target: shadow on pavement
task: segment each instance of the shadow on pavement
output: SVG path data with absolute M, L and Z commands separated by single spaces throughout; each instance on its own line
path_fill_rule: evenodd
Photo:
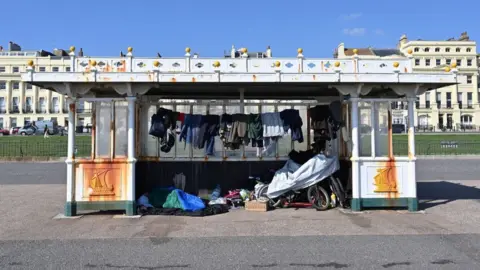
M 458 200 L 480 200 L 480 189 L 473 187 L 445 181 L 438 182 L 421 182 L 417 183 L 417 192 L 420 203 L 419 204 L 419 209 L 427 209 L 439 205 L 446 204 L 453 201 Z

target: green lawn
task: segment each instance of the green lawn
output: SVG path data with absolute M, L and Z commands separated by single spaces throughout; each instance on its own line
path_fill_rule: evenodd
M 46 139 L 41 136 L 0 136 L 0 157 L 66 157 L 67 153 L 67 136 L 60 136 L 56 135 Z M 416 139 L 416 155 L 447 155 L 480 154 L 480 134 L 458 134 L 460 135 L 442 134 L 417 134 Z M 91 152 L 91 136 L 76 136 L 76 157 L 88 157 Z M 408 140 L 407 135 L 394 135 L 393 140 L 393 146 L 395 155 L 400 156 L 406 156 L 408 152 Z M 370 137 L 363 134 L 361 142 L 361 153 L 368 156 L 370 152 Z M 386 139 L 383 139 L 380 149 L 386 154 L 388 148 Z M 453 145 L 441 146 L 444 141 L 449 141 L 456 142 L 456 147 Z M 284 139 L 280 149 L 289 149 L 285 143 L 290 144 Z M 204 150 L 194 150 L 198 152 Z

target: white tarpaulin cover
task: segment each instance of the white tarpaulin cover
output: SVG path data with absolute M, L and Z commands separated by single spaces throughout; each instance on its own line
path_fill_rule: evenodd
M 337 156 L 329 157 L 320 154 L 315 156 L 301 166 L 290 159 L 286 163 L 283 167 L 276 172 L 271 183 L 269 184 L 267 194 L 268 198 L 275 198 L 291 190 L 300 190 L 306 188 L 319 182 L 336 172 L 340 166 Z

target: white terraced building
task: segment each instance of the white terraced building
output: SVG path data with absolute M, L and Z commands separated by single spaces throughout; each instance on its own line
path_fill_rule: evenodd
M 476 42 L 471 40 L 467 33 L 462 33 L 458 39 L 452 38 L 445 40 L 409 40 L 405 34 L 400 39 L 396 49 L 358 48 L 359 59 L 390 59 L 401 58 L 408 54 L 411 58 L 414 73 L 430 73 L 442 71 L 447 67 L 451 68 L 455 67 L 456 71 L 463 76 L 459 76 L 459 84 L 440 88 L 430 91 L 418 96 L 415 106 L 415 125 L 421 130 L 439 130 L 443 128 L 450 130 L 480 130 L 480 105 L 478 87 L 479 66 L 477 59 L 477 51 Z M 394 104 L 394 123 L 406 125 L 407 113 L 407 103 L 398 102 Z M 335 58 L 351 58 L 353 48 L 348 48 L 342 43 L 336 48 Z
M 46 120 L 56 120 L 58 124 L 67 126 L 68 122 L 68 111 L 65 96 L 55 92 L 25 83 L 21 79 L 21 73 L 26 71 L 25 61 L 34 60 L 36 72 L 70 72 L 70 57 L 68 53 L 63 50 L 59 50 L 55 49 L 52 53 L 46 51 L 24 50 L 17 44 L 10 42 L 7 48 L 0 46 L 0 128 L 11 128 L 19 126 L 23 126 L 33 121 Z M 88 103 L 80 103 L 77 108 L 77 126 L 85 126 L 91 123 L 91 109 Z

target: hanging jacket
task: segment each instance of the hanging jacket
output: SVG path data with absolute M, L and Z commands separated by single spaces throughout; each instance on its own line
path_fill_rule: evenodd
M 283 123 L 279 113 L 277 112 L 270 112 L 266 113 L 262 113 L 261 115 L 261 119 L 263 127 L 263 137 L 280 137 L 284 135 L 283 127 Z
M 281 112 L 280 111 L 280 116 L 283 122 L 284 131 L 286 132 L 290 129 L 291 133 L 291 137 L 292 141 L 299 141 L 297 142 L 301 143 L 304 141 L 302 129 L 303 122 L 301 118 L 298 110 L 294 109 L 286 109 Z
M 253 140 L 257 141 L 263 139 L 263 128 L 261 116 L 260 114 L 249 114 L 248 117 L 248 122 L 247 126 L 248 138 L 253 141 Z

